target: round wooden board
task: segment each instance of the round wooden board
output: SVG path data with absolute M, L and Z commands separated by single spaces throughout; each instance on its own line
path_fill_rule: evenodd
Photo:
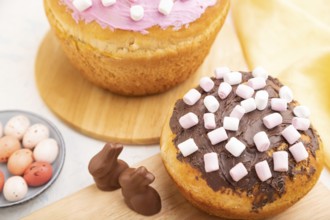
M 238 39 L 233 27 L 230 23 L 226 23 L 219 34 L 208 56 L 205 61 L 195 74 L 189 78 L 186 82 L 174 88 L 167 92 L 157 95 L 142 97 L 129 97 L 119 96 L 99 88 L 90 83 L 82 77 L 77 70 L 73 68 L 61 49 L 59 43 L 53 33 L 49 32 L 45 37 L 41 45 L 36 59 L 35 70 L 37 86 L 42 97 L 50 109 L 60 118 L 78 131 L 91 137 L 106 141 L 118 142 L 126 144 L 158 144 L 160 137 L 162 127 L 169 110 L 176 100 L 192 87 L 196 86 L 201 76 L 206 75 L 212 76 L 215 67 L 225 65 L 236 70 L 244 70 L 246 66 Z

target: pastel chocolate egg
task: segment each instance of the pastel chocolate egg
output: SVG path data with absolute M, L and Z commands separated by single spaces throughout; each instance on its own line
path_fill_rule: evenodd
M 33 161 L 33 154 L 31 150 L 29 149 L 22 149 L 15 151 L 10 157 L 7 164 L 8 171 L 13 175 L 22 175 L 27 168 Z
M 0 193 L 2 190 L 4 185 L 5 179 L 3 172 L 0 170 Z
M 35 124 L 29 127 L 23 137 L 23 146 L 26 148 L 32 149 L 41 141 L 49 137 L 49 128 L 42 124 L 37 123 L 39 124 Z
M 9 178 L 8 178 L 4 185 L 3 192 L 3 194 L 6 200 L 11 202 L 18 201 L 24 198 L 26 195 L 28 191 L 28 187 L 23 177 L 19 176 L 13 176 Z
M 24 178 L 28 185 L 29 186 L 35 187 L 43 185 L 49 181 L 52 177 L 53 170 L 51 165 L 49 163 L 45 162 L 34 162 L 27 168 L 24 174 Z
M 7 135 L 13 136 L 19 139 L 20 140 L 22 139 L 25 133 L 30 125 L 30 120 L 24 115 L 18 115 L 9 119 L 4 128 L 4 132 L 6 136 Z
M 57 143 L 55 139 L 50 138 L 42 140 L 38 143 L 34 150 L 33 155 L 36 161 L 45 162 L 47 162 L 51 164 L 55 161 L 58 155 L 59 149 L 59 148 Z
M 4 136 L 0 138 L 0 163 L 4 163 L 7 162 L 12 153 L 13 153 L 18 150 L 21 149 L 21 145 L 19 141 L 16 137 L 10 136 Z

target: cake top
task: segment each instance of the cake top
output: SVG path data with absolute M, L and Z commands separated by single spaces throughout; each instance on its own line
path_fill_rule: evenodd
M 188 27 L 189 24 L 200 18 L 207 8 L 216 4 L 217 0 L 135 0 L 60 0 L 60 3 L 66 5 L 76 22 L 83 21 L 87 23 L 94 21 L 98 23 L 104 28 L 109 28 L 113 30 L 118 29 L 140 32 L 146 34 L 148 29 L 154 26 L 158 26 L 164 29 L 172 26 L 174 30 L 178 30 L 184 27 Z
M 178 150 L 177 158 L 181 161 L 188 163 L 194 168 L 201 172 L 201 176 L 214 191 L 225 191 L 230 188 L 237 192 L 243 192 L 253 196 L 252 210 L 256 211 L 268 203 L 274 201 L 286 191 L 285 183 L 288 178 L 293 179 L 295 175 L 300 174 L 312 176 L 316 169 L 310 165 L 309 156 L 315 157 L 315 153 L 319 148 L 319 138 L 315 131 L 310 125 L 309 117 L 310 113 L 307 107 L 298 105 L 293 99 L 293 94 L 289 87 L 283 85 L 276 79 L 271 77 L 260 67 L 251 72 L 232 72 L 227 68 L 218 68 L 215 72 L 216 78 L 204 77 L 200 80 L 200 86 L 187 92 L 182 99 L 177 101 L 170 121 L 170 127 L 175 136 L 174 143 Z

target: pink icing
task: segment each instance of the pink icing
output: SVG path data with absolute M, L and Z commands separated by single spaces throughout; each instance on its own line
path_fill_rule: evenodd
M 175 0 L 173 8 L 170 14 L 166 16 L 162 14 L 158 11 L 158 7 L 160 0 L 136 0 L 135 2 L 128 0 L 119 0 L 113 5 L 108 7 L 104 7 L 101 2 L 101 0 L 92 0 L 93 6 L 82 12 L 79 12 L 73 5 L 71 0 L 60 0 L 60 3 L 66 5 L 72 13 L 72 17 L 77 23 L 80 21 L 84 21 L 88 23 L 95 21 L 103 28 L 118 29 L 140 32 L 145 34 L 148 33 L 147 29 L 157 25 L 164 29 L 171 27 L 175 30 L 179 30 L 182 26 L 188 27 L 188 24 L 200 18 L 207 8 L 216 4 L 217 0 Z M 144 9 L 144 16 L 142 20 L 138 21 L 133 21 L 130 17 L 130 7 L 134 5 L 141 5 Z

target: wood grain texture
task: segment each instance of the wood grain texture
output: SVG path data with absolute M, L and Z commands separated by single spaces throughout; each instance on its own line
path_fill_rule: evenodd
M 156 176 L 156 180 L 152 185 L 160 194 L 162 201 L 162 211 L 156 215 L 149 217 L 139 215 L 129 209 L 125 204 L 120 190 L 109 192 L 103 192 L 97 189 L 95 185 L 90 186 L 49 206 L 39 210 L 24 218 L 26 220 L 43 219 L 47 216 L 51 216 L 51 219 L 141 219 L 178 219 L 182 220 L 201 219 L 220 219 L 208 215 L 198 210 L 191 205 L 184 199 L 176 188 L 163 166 L 160 155 L 156 155 L 136 165 L 136 167 L 143 165 Z M 327 208 L 330 203 L 330 192 L 320 181 L 312 190 L 312 191 L 296 204 L 281 214 L 271 219 L 277 220 L 316 219 L 327 219 L 330 215 L 330 210 Z
M 212 76 L 214 68 L 218 66 L 225 65 L 235 70 L 242 70 L 246 69 L 246 65 L 240 45 L 232 24 L 227 22 L 218 35 L 214 43 L 208 56 L 198 71 L 185 82 L 167 92 L 157 95 L 133 98 L 116 95 L 102 89 L 96 87 L 84 79 L 72 66 L 62 51 L 58 42 L 51 31 L 45 37 L 39 49 L 35 65 L 35 73 L 36 83 L 42 98 L 51 110 L 60 118 L 78 131 L 92 137 L 106 141 L 119 142 L 127 144 L 154 144 L 159 143 L 160 133 L 168 111 L 177 98 L 181 96 L 192 87 L 196 86 L 201 76 L 206 75 Z

